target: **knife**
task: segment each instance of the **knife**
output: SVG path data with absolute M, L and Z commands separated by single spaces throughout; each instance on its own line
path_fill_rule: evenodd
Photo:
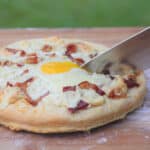
M 80 66 L 84 68 L 91 72 L 96 72 L 98 73 L 102 71 L 105 66 L 109 63 L 113 63 L 123 61 L 125 61 L 139 68 L 139 69 L 146 70 L 149 68 L 150 68 L 150 27 L 147 27 L 141 31 L 131 36 L 125 40 L 122 41 L 111 48 L 100 54 L 82 66 Z

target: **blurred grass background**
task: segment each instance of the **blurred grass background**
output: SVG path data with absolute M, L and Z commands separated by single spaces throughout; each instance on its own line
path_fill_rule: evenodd
M 104 26 L 146 26 L 150 25 L 150 0 L 0 0 L 0 27 L 4 28 L 17 27 L 90 27 L 97 26 L 95 27 Z

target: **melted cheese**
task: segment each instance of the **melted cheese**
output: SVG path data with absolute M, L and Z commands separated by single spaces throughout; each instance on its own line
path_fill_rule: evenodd
M 36 99 L 48 91 L 51 93 L 47 96 L 39 103 L 45 103 L 50 104 L 52 103 L 61 106 L 71 107 L 75 107 L 81 99 L 87 102 L 91 105 L 102 105 L 105 101 L 105 97 L 99 95 L 93 90 L 85 90 L 77 88 L 75 92 L 70 91 L 68 92 L 63 92 L 62 90 L 64 86 L 72 86 L 77 85 L 81 82 L 85 81 L 89 81 L 91 83 L 95 84 L 104 89 L 112 83 L 112 80 L 108 77 L 104 75 L 100 74 L 90 74 L 76 65 L 72 63 L 70 59 L 64 55 L 66 50 L 65 46 L 72 41 L 64 41 L 57 38 L 52 39 L 39 39 L 28 41 L 18 42 L 8 46 L 9 48 L 24 49 L 27 53 L 31 53 L 36 52 L 38 56 L 42 61 L 35 65 L 27 65 L 27 64 L 23 67 L 19 68 L 15 66 L 7 67 L 0 67 L 0 86 L 4 88 L 6 85 L 7 81 L 15 84 L 17 82 L 23 82 L 32 77 L 36 78 L 32 83 L 28 84 L 27 92 L 31 97 L 34 101 Z M 46 44 L 50 44 L 53 48 L 52 52 L 48 52 L 48 54 L 56 53 L 56 57 L 51 58 L 41 51 L 41 48 Z M 87 50 L 84 54 L 80 51 L 73 54 L 73 57 L 77 58 L 79 57 L 86 61 L 89 61 L 89 51 Z M 17 54 L 11 56 L 7 58 L 0 58 L 1 59 L 7 59 L 18 62 L 23 61 L 24 57 L 21 57 Z M 29 74 L 20 75 L 25 69 L 29 69 Z M 49 64 L 55 64 L 52 62 L 58 62 L 53 66 L 53 70 L 51 73 L 52 66 L 49 66 Z M 93 54 L 99 50 L 93 49 L 92 52 Z M 106 48 L 100 47 L 101 52 Z M 69 61 L 69 65 L 63 63 Z M 120 84 L 114 81 L 113 85 L 114 84 Z M 5 103 L 7 103 L 7 98 L 6 96 Z M 41 65 L 46 64 L 45 67 Z M 41 66 L 43 67 L 41 70 Z

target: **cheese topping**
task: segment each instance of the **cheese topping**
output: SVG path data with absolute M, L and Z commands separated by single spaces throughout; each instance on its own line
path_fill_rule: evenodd
M 81 63 L 89 61 L 95 54 L 100 53 L 104 51 L 105 47 L 98 47 L 96 50 L 94 45 L 90 45 L 86 43 L 86 42 L 82 44 L 82 42 L 78 40 L 74 40 L 70 41 L 64 40 L 57 38 L 50 38 L 46 39 L 37 39 L 29 41 L 23 41 L 12 44 L 7 47 L 18 50 L 23 50 L 23 56 L 21 56 L 17 53 L 9 55 L 5 55 L 5 53 L 0 55 L 0 89 L 4 89 L 4 93 L 6 93 L 7 86 L 9 86 L 9 89 L 20 89 L 15 85 L 22 83 L 31 78 L 35 78 L 32 82 L 27 84 L 26 92 L 30 98 L 34 101 L 40 97 L 43 99 L 38 103 L 45 103 L 50 105 L 53 104 L 69 108 L 74 108 L 78 107 L 77 110 L 80 109 L 94 106 L 98 106 L 104 104 L 107 96 L 109 97 L 110 91 L 116 88 L 121 88 L 121 91 L 125 96 L 127 92 L 127 87 L 123 79 L 119 76 L 112 80 L 109 75 L 98 74 L 94 73 L 93 74 L 89 73 L 81 68 L 76 63 L 80 64 Z M 4 97 L 6 98 L 1 100 L 0 107 L 5 105 L 9 103 L 8 99 L 14 94 L 10 92 Z M 89 88 L 82 88 L 78 85 L 84 81 L 88 82 L 91 87 Z M 67 45 L 71 43 L 80 43 L 78 47 L 72 45 L 67 49 Z M 71 89 L 70 86 L 74 86 L 73 90 L 63 90 L 64 87 L 67 87 Z M 104 91 L 104 94 L 100 95 L 97 90 Z M 10 64 L 4 61 L 8 61 L 14 62 Z

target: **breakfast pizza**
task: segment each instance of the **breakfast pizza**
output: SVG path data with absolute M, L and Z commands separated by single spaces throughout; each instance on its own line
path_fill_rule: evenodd
M 109 63 L 106 65 L 101 73 L 92 73 L 80 66 L 106 50 L 106 46 L 99 45 L 76 39 L 63 39 L 56 37 L 49 37 L 51 38 L 36 39 L 20 41 L 1 48 L 0 53 L 0 124 L 17 131 L 24 130 L 39 133 L 52 133 L 65 132 L 86 131 L 106 124 L 116 120 L 124 118 L 126 114 L 137 108 L 143 103 L 143 99 L 146 91 L 146 86 L 143 72 L 130 65 L 122 62 L 114 64 Z

